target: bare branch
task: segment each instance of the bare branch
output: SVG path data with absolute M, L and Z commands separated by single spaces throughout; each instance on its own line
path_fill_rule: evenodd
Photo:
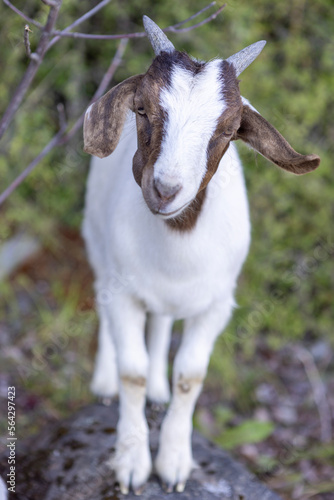
M 29 36 L 29 32 L 31 32 L 31 31 L 28 24 L 26 24 L 24 28 L 24 43 L 26 51 L 27 56 L 30 58 L 31 54 L 31 50 Z
M 190 31 L 206 24 L 210 22 L 215 19 L 226 6 L 226 2 L 216 11 L 213 14 L 206 18 L 202 21 L 196 24 L 186 28 L 181 28 L 175 29 L 174 27 L 170 27 L 165 30 L 165 31 L 178 32 L 176 33 L 186 32 Z
M 42 0 L 42 1 L 44 4 L 49 6 L 50 7 L 56 7 L 58 3 L 58 0 Z
M 313 391 L 313 397 L 317 407 L 320 419 L 321 439 L 322 442 L 330 442 L 332 438 L 331 409 L 327 400 L 326 390 L 312 355 L 308 350 L 301 346 L 293 346 L 292 349 L 303 365 Z
M 178 23 L 172 26 L 176 29 L 180 26 L 181 26 L 192 20 L 197 17 L 203 13 L 207 10 L 216 5 L 216 1 L 214 1 L 202 9 L 185 20 Z
M 79 33 L 68 33 L 71 29 L 92 16 L 111 0 L 103 0 L 95 7 L 79 18 L 62 31 L 54 30 L 62 0 L 41 0 L 50 7 L 49 16 L 44 27 L 39 23 L 31 19 L 11 4 L 10 0 L 3 0 L 5 4 L 31 24 L 43 30 L 35 53 L 31 54 L 29 39 L 29 27 L 25 26 L 25 42 L 26 50 L 31 59 L 30 63 L 0 123 L 0 140 L 22 101 L 48 49 L 62 37 L 109 40 L 114 39 L 122 39 L 111 63 L 90 103 L 98 99 L 105 91 L 122 59 L 128 39 L 146 37 L 145 32 L 116 35 L 94 35 Z M 84 118 L 84 112 L 78 119 L 66 135 L 65 132 L 67 127 L 63 108 L 58 106 L 60 122 L 60 130 L 43 150 L 0 196 L 0 205 L 29 174 L 33 169 L 55 146 L 64 144 L 70 140 L 82 125 Z M 164 32 L 186 32 L 203 25 L 216 18 L 226 5 L 226 3 L 210 16 L 199 23 L 187 28 L 178 28 L 192 20 L 213 6 L 216 2 L 213 2 L 185 20 L 166 28 Z M 50 42 L 49 37 L 53 35 L 57 35 Z
M 124 39 L 128 39 L 141 38 L 146 37 L 146 32 L 140 32 L 130 33 L 115 35 L 110 35 L 88 34 L 78 32 L 72 33 L 62 31 L 56 30 L 51 33 L 60 37 L 65 37 L 83 39 L 108 40 Z M 221 11 L 225 8 L 226 4 L 225 4 L 216 11 L 211 15 L 200 22 L 196 24 L 186 28 L 176 28 L 176 27 L 189 21 L 190 18 L 182 22 L 175 25 L 172 25 L 162 30 L 165 32 L 171 32 L 176 33 L 187 32 L 206 24 L 216 18 Z M 191 17 L 193 18 L 203 11 L 203 8 L 198 14 L 195 14 Z
M 17 188 L 30 173 L 41 160 L 59 143 L 59 139 L 63 136 L 64 130 L 60 129 L 58 132 L 41 152 L 29 165 L 13 182 L 0 196 L 0 206 L 4 202 L 7 197 Z
M 109 35 L 89 34 L 77 32 L 71 33 L 56 30 L 51 33 L 60 37 L 71 38 L 83 39 L 102 40 L 118 40 L 122 39 L 143 38 L 146 36 L 146 32 L 138 32 L 125 34 L 113 35 Z
M 0 206 L 10 195 L 26 178 L 44 157 L 55 147 L 67 143 L 75 134 L 82 125 L 84 118 L 85 112 L 81 115 L 65 136 L 67 125 L 64 112 L 64 108 L 62 104 L 58 104 L 57 108 L 59 115 L 60 128 L 58 132 L 41 152 L 23 171 L 0 196 Z M 104 93 L 122 60 L 128 41 L 122 39 L 108 69 L 102 79 L 99 86 L 89 104 L 91 104 L 100 97 Z
M 85 14 L 79 18 L 66 28 L 65 29 L 60 32 L 64 33 L 68 32 L 74 28 L 94 15 L 106 5 L 111 1 L 109 0 L 102 0 L 101 2 L 92 9 Z M 47 50 L 48 50 L 62 37 L 59 35 L 53 38 L 49 43 Z
M 46 52 L 50 34 L 52 31 L 56 22 L 61 4 L 61 0 L 59 0 L 57 6 L 51 8 L 45 25 L 42 32 L 35 55 L 31 59 L 30 63 L 5 112 L 0 123 L 0 140 L 11 121 L 22 101 L 39 67 Z M 7 2 L 9 0 L 3 0 Z
M 38 22 L 27 16 L 21 11 L 17 8 L 8 0 L 3 0 L 3 2 L 17 14 L 28 22 L 28 23 L 33 25 L 41 29 L 43 29 L 43 25 Z
M 102 39 L 106 40 L 115 39 L 126 39 L 143 37 L 147 36 L 144 32 L 119 35 L 94 35 L 79 33 L 68 33 L 67 31 L 90 17 L 106 4 L 108 0 L 104 0 L 94 8 L 62 31 L 53 30 L 61 4 L 61 0 L 57 0 L 56 5 L 51 7 L 47 22 L 43 30 L 36 53 L 30 55 L 31 61 L 24 76 L 16 90 L 12 99 L 0 123 L 0 140 L 22 101 L 41 63 L 46 52 L 59 38 L 65 36 L 76 38 L 95 39 Z M 166 28 L 165 32 L 187 32 L 211 21 L 222 11 L 225 5 L 219 8 L 216 12 L 201 22 L 187 28 L 176 28 L 192 19 L 214 5 L 213 2 L 206 7 L 186 20 Z M 36 25 L 37 24 L 28 18 L 20 11 L 13 6 L 9 0 L 3 1 L 22 17 Z M 47 42 L 50 35 L 57 35 L 51 42 Z M 38 22 L 37 26 L 42 27 Z

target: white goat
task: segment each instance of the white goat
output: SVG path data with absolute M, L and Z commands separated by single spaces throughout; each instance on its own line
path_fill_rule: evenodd
M 215 60 L 205 63 L 195 61 L 186 54 L 177 51 L 158 26 L 145 16 L 144 25 L 156 55 L 146 74 L 131 77 L 111 90 L 87 110 L 84 128 L 85 151 L 103 159 L 93 158 L 88 181 L 83 233 L 86 241 L 89 258 L 96 275 L 97 304 L 100 320 L 98 353 L 92 388 L 98 395 L 109 396 L 119 393 L 120 403 L 117 444 L 113 464 L 122 492 L 127 493 L 131 485 L 136 494 L 150 475 L 151 467 L 147 424 L 144 413 L 145 397 L 160 402 L 168 402 L 167 356 L 172 325 L 175 319 L 184 319 L 184 332 L 173 368 L 173 396 L 161 429 L 159 449 L 154 468 L 169 490 L 183 491 L 193 465 L 191 442 L 193 410 L 204 379 L 214 342 L 229 320 L 234 304 L 234 292 L 237 278 L 248 251 L 250 239 L 250 228 L 247 199 L 241 165 L 233 141 L 240 138 L 280 167 L 297 174 L 309 172 L 318 166 L 320 159 L 315 155 L 302 156 L 295 152 L 283 137 L 240 96 L 237 77 L 260 53 L 266 42 L 258 42 L 225 60 Z M 230 173 L 227 187 L 224 178 L 226 171 Z M 145 342 L 145 326 L 147 330 L 147 346 Z

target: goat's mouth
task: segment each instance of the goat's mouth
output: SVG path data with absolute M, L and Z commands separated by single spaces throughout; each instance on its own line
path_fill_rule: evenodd
M 154 211 L 154 214 L 163 219 L 167 219 L 174 218 L 181 214 L 190 203 L 191 202 L 188 202 L 184 204 L 179 208 L 170 212 L 168 212 L 161 210 Z

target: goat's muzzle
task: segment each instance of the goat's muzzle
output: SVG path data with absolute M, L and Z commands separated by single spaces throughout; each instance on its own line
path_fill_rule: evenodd
M 172 202 L 175 198 L 178 193 L 182 188 L 181 184 L 174 184 L 176 185 L 162 183 L 159 179 L 155 179 L 153 182 L 154 190 L 158 197 L 161 201 L 161 203 L 166 204 Z
M 175 211 L 173 202 L 176 198 L 182 189 L 182 185 L 179 183 L 171 184 L 173 183 L 164 183 L 158 179 L 155 179 L 152 170 L 148 168 L 143 171 L 141 186 L 144 198 L 148 207 L 154 215 L 171 216 L 174 212 L 178 212 L 183 207 L 178 207 Z

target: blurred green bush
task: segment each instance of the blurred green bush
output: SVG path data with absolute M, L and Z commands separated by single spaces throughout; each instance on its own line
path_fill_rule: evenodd
M 212 372 L 236 382 L 238 373 L 231 360 L 236 349 L 242 349 L 246 358 L 254 355 L 254 335 L 262 333 L 273 348 L 288 340 L 310 339 L 329 335 L 333 319 L 333 268 L 334 238 L 332 222 L 334 211 L 332 164 L 334 132 L 334 48 L 333 44 L 334 20 L 331 0 L 276 2 L 268 0 L 232 0 L 216 20 L 191 32 L 169 36 L 176 47 L 204 61 L 218 56 L 225 57 L 258 40 L 264 39 L 268 42 L 260 57 L 241 77 L 241 92 L 289 141 L 298 152 L 320 154 L 322 162 L 317 172 L 298 178 L 279 170 L 261 157 L 241 146 L 249 195 L 253 228 L 253 241 L 250 254 L 241 278 L 237 296 L 239 307 L 225 335 L 220 338 L 211 363 Z M 56 103 L 64 103 L 68 119 L 73 122 L 89 102 L 115 51 L 118 42 L 63 39 L 54 46 L 47 55 L 27 96 L 0 145 L 0 187 L 2 191 L 41 150 L 58 129 Z M 79 133 L 69 145 L 54 150 L 12 195 L 1 210 L 0 242 L 22 226 L 37 235 L 49 248 L 55 243 L 55 228 L 61 226 L 80 227 L 89 156 L 82 152 L 82 139 Z M 80 26 L 79 31 L 114 34 L 142 30 L 142 15 L 146 13 L 163 27 L 183 20 L 204 6 L 203 0 L 165 1 L 137 0 L 115 0 L 89 21 Z M 0 39 L 1 46 L 0 115 L 4 112 L 11 96 L 27 65 L 23 41 L 24 21 L 2 4 Z M 133 74 L 145 71 L 152 59 L 152 51 L 145 38 L 129 42 L 123 62 L 115 75 L 114 84 Z M 57 27 L 64 28 L 97 2 L 64 0 Z M 37 0 L 33 2 L 16 2 L 28 15 L 41 22 L 45 20 L 48 8 Z M 38 29 L 34 28 L 30 38 L 33 51 L 38 37 Z M 231 383 L 231 392 L 238 389 Z

